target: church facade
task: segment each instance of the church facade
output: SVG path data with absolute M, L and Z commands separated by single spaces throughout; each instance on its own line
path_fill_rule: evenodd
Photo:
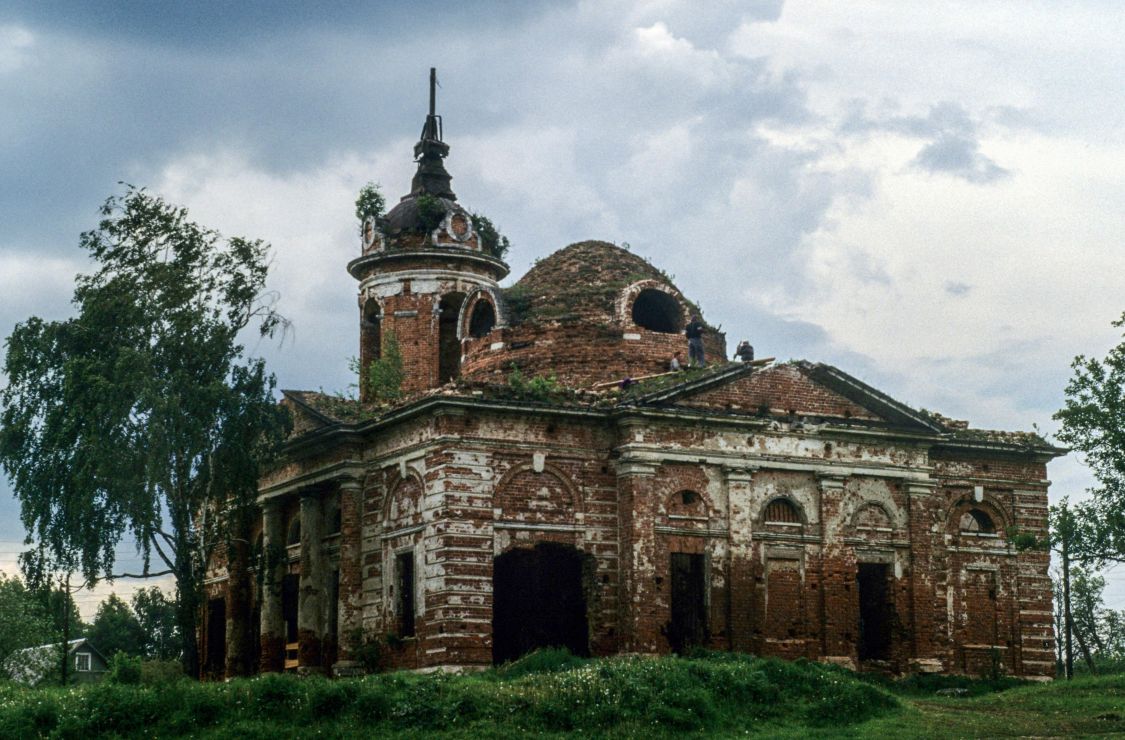
M 351 675 L 374 643 L 386 666 L 421 670 L 482 668 L 552 644 L 586 655 L 659 654 L 701 647 L 827 661 L 862 669 L 1051 677 L 1055 672 L 1048 554 L 1014 547 L 1014 533 L 1046 534 L 1048 461 L 1061 453 L 1035 434 L 984 430 L 900 403 L 840 369 L 815 362 L 728 362 L 725 336 L 708 325 L 704 337 L 708 367 L 667 373 L 674 351 L 688 352 L 683 329 L 700 310 L 658 269 L 625 249 L 603 242 L 574 243 L 541 261 L 509 289 L 498 286 L 509 271 L 494 232 L 458 203 L 443 163 L 448 151 L 431 101 L 411 190 L 390 212 L 364 223 L 361 253 L 346 266 L 358 283 L 359 357 L 367 376 L 355 402 L 300 390 L 283 394 L 296 422 L 281 463 L 265 476 L 244 543 L 221 548 L 209 565 L 201 645 L 206 673 L 217 676 L 290 669 Z M 393 369 L 401 357 L 401 384 L 371 378 L 371 366 Z

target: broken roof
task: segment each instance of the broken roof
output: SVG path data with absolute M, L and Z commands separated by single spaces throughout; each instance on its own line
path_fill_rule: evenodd
M 625 288 L 639 281 L 652 280 L 662 283 L 682 295 L 666 274 L 642 258 L 621 247 L 603 241 L 591 240 L 571 244 L 540 261 L 513 286 L 503 291 L 514 321 L 569 321 L 580 320 L 592 323 L 607 323 L 616 320 L 617 300 Z M 698 312 L 699 308 L 685 297 L 690 310 Z

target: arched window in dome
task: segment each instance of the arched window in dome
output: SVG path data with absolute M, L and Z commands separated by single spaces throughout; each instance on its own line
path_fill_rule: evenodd
M 799 512 L 794 504 L 788 500 L 781 497 L 770 502 L 766 507 L 764 517 L 765 523 L 796 524 L 801 524 Z
M 978 535 L 996 535 L 996 529 L 992 518 L 985 512 L 979 509 L 974 508 L 966 512 L 961 516 L 959 528 L 962 533 Z
M 634 300 L 631 313 L 633 322 L 640 327 L 656 332 L 678 334 L 683 328 L 683 311 L 677 300 L 666 292 L 652 288 L 648 288 L 641 291 Z
M 486 336 L 494 327 L 496 323 L 496 316 L 495 309 L 489 301 L 485 300 L 478 300 L 473 307 L 469 322 L 469 334 L 475 338 L 480 338 Z

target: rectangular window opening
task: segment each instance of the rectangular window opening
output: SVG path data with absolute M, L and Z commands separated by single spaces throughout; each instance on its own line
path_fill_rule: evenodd
M 415 579 L 414 556 L 413 551 L 399 553 L 396 557 L 396 578 L 398 590 L 398 613 L 400 624 L 400 637 L 411 637 L 415 635 Z

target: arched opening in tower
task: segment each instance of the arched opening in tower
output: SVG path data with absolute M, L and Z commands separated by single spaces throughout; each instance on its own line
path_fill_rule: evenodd
M 574 547 L 545 541 L 532 548 L 516 548 L 495 558 L 493 580 L 493 663 L 499 664 L 515 659 L 536 649 L 547 647 L 565 647 L 575 654 L 584 656 L 589 654 L 589 643 L 586 600 L 583 585 L 583 555 Z
M 438 381 L 440 385 L 458 377 L 460 373 L 461 348 L 457 336 L 457 321 L 465 297 L 464 293 L 452 293 L 442 296 L 439 307 L 439 342 Z
M 469 323 L 469 334 L 475 338 L 480 338 L 486 336 L 494 327 L 496 323 L 496 316 L 495 311 L 491 303 L 485 300 L 479 300 L 473 308 Z
M 360 352 L 360 394 L 361 400 L 367 400 L 367 386 L 364 379 L 370 364 L 381 357 L 381 328 L 380 307 L 376 300 L 369 299 L 364 303 L 361 313 Z
M 632 319 L 635 324 L 651 331 L 665 333 L 679 333 L 683 328 L 683 312 L 678 302 L 669 294 L 656 289 L 649 288 L 641 291 L 637 296 L 632 305 Z

